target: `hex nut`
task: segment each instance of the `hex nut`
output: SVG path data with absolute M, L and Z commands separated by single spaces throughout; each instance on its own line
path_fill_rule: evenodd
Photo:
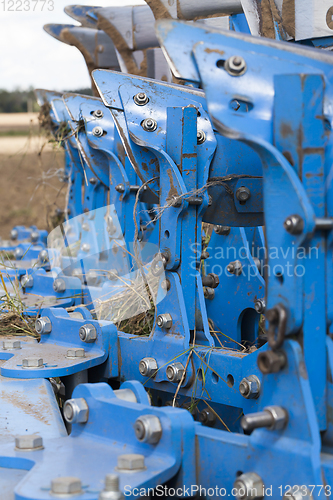
M 63 409 L 63 414 L 66 421 L 71 424 L 76 423 L 86 423 L 88 420 L 89 412 L 89 408 L 87 403 L 84 398 L 77 398 L 73 399 L 70 399 L 65 402 Z
M 51 332 L 52 330 L 52 323 L 50 319 L 48 317 L 44 316 L 37 319 L 35 323 L 35 329 L 38 334 L 47 334 Z
M 29 434 L 31 435 L 26 434 L 28 435 L 23 435 L 15 437 L 15 446 L 17 450 L 24 451 L 31 451 L 36 450 L 43 449 L 43 441 L 42 437 L 36 434 Z
M 16 240 L 18 237 L 18 230 L 16 229 L 12 229 L 10 233 L 10 236 L 11 240 Z
M 30 240 L 32 243 L 36 243 L 38 241 L 39 237 L 39 232 L 37 231 L 32 231 L 30 235 Z
M 147 95 L 143 92 L 138 92 L 133 98 L 134 102 L 139 106 L 143 106 L 147 104 L 149 101 L 149 99 Z
M 92 129 L 92 134 L 96 137 L 102 137 L 104 132 L 102 127 L 98 126 L 97 126 Z
M 204 425 L 209 427 L 213 427 L 215 425 L 216 421 L 216 416 L 210 409 L 206 408 L 207 409 L 203 409 L 199 414 L 199 421 Z
M 39 253 L 38 260 L 43 263 L 45 263 L 49 261 L 49 258 L 48 251 L 45 249 L 43 250 Z
M 41 358 L 36 358 L 31 357 L 27 358 L 24 358 L 22 361 L 22 368 L 25 369 L 39 369 L 44 367 L 43 359 Z
M 21 349 L 21 342 L 17 340 L 6 340 L 2 342 L 2 349 L 5 350 Z
M 147 377 L 151 377 L 155 375 L 158 369 L 158 367 L 157 363 L 155 359 L 151 357 L 146 357 L 141 360 L 139 364 L 139 371 L 141 375 Z
M 251 196 L 251 194 L 250 190 L 246 187 L 242 186 L 243 187 L 239 187 L 236 192 L 236 198 L 240 203 L 241 204 L 245 204 L 247 200 L 248 201 Z
M 58 278 L 54 280 L 53 285 L 53 290 L 57 293 L 62 293 L 66 291 L 66 283 L 64 279 L 62 278 Z
M 272 416 L 273 420 L 273 422 L 272 426 L 267 429 L 272 430 L 281 430 L 287 425 L 288 421 L 288 415 L 287 411 L 283 408 L 279 406 L 269 406 L 264 408 L 264 412 L 265 411 L 269 412 Z
M 67 358 L 84 358 L 85 356 L 85 352 L 84 348 L 72 348 L 67 350 Z
M 21 247 L 17 247 L 14 251 L 15 260 L 16 259 L 21 259 L 23 257 L 24 253 L 23 249 Z
M 231 274 L 233 274 L 236 276 L 238 276 L 242 274 L 242 265 L 240 261 L 238 260 L 229 263 L 227 267 L 227 271 Z
M 80 339 L 84 342 L 89 343 L 91 343 L 95 341 L 97 337 L 97 332 L 95 326 L 91 324 L 85 324 L 80 327 L 79 332 Z
M 121 471 L 132 472 L 140 471 L 145 469 L 145 459 L 143 455 L 139 454 L 124 454 L 118 456 L 118 462 L 117 469 Z
M 90 245 L 87 243 L 83 243 L 81 247 L 81 250 L 84 252 L 88 253 L 90 250 Z
M 266 308 L 266 304 L 265 299 L 257 299 L 254 305 L 255 311 L 259 314 L 264 314 Z
M 223 235 L 226 236 L 230 234 L 230 227 L 226 226 L 219 225 L 215 225 L 214 228 L 215 233 L 219 235 Z
M 153 415 L 143 415 L 137 419 L 134 425 L 134 428 L 137 439 L 141 442 L 152 444 L 156 444 L 160 441 L 162 434 L 162 428 L 160 420 L 157 416 Z
M 243 378 L 239 385 L 239 390 L 242 396 L 247 399 L 255 399 L 259 397 L 260 393 L 261 384 L 259 378 L 255 375 L 250 375 L 250 376 Z
M 26 274 L 21 277 L 20 281 L 22 288 L 32 288 L 34 283 L 34 281 L 33 276 Z
M 231 56 L 225 61 L 224 65 L 224 69 L 232 76 L 240 76 L 246 72 L 247 66 L 245 61 L 243 57 L 239 56 Z
M 170 364 L 167 368 L 166 373 L 167 377 L 170 382 L 178 382 L 182 379 L 183 375 L 185 369 L 182 363 L 178 362 Z
M 264 485 L 262 480 L 260 476 L 253 472 L 249 472 L 251 473 L 246 473 L 239 476 L 234 483 L 234 488 L 236 491 L 236 498 L 240 500 L 253 500 L 260 499 L 264 498 Z
M 172 317 L 170 314 L 166 313 L 164 314 L 158 315 L 156 322 L 158 327 L 161 328 L 170 329 L 172 325 Z
M 282 351 L 273 351 L 269 350 L 258 353 L 257 362 L 258 367 L 263 374 L 278 373 L 282 369 L 283 369 L 287 362 L 286 354 Z
M 54 495 L 70 495 L 82 493 L 82 487 L 81 480 L 76 477 L 60 477 L 52 480 L 51 483 L 51 493 Z
M 152 132 L 156 130 L 157 128 L 157 121 L 152 118 L 147 118 L 142 121 L 141 125 L 144 130 L 148 132 Z

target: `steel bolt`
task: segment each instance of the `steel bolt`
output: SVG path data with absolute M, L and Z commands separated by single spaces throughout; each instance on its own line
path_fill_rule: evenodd
M 259 353 L 257 359 L 257 363 L 258 367 L 263 374 L 278 373 L 286 365 L 287 361 L 286 356 L 283 351 L 264 351 Z
M 238 188 L 236 192 L 236 197 L 238 201 L 242 204 L 245 204 L 251 196 L 251 194 L 250 190 L 246 187 L 242 186 L 243 187 Z
M 185 369 L 182 363 L 178 362 L 176 362 L 171 364 L 167 367 L 166 372 L 167 377 L 170 382 L 178 382 L 182 379 L 183 375 Z
M 225 236 L 230 234 L 230 227 L 227 226 L 215 225 L 214 228 L 215 233 L 219 235 L 225 235 Z
M 37 318 L 36 322 L 35 323 L 35 329 L 38 334 L 47 334 L 51 332 L 52 328 L 52 323 L 50 319 L 48 317 L 44 316 L 44 317 Z
M 204 425 L 209 427 L 213 427 L 215 425 L 216 421 L 216 415 L 209 409 L 203 409 L 199 414 L 199 421 Z
M 90 250 L 90 245 L 87 243 L 83 243 L 81 247 L 81 250 L 84 252 L 88 253 Z
M 67 350 L 67 358 L 84 358 L 85 356 L 85 350 L 82 348 L 72 348 Z
M 121 184 L 116 185 L 115 190 L 120 193 L 124 193 L 125 192 L 125 188 L 124 184 L 120 183 Z
M 30 235 L 30 240 L 32 243 L 36 243 L 38 241 L 39 237 L 39 232 L 37 231 L 32 231 Z
M 217 287 L 219 284 L 219 276 L 213 273 L 209 273 L 208 275 L 202 277 L 202 282 L 203 286 L 209 287 L 212 288 L 217 288 Z
M 233 56 L 226 60 L 226 61 L 224 65 L 225 70 L 232 76 L 239 76 L 245 73 L 247 66 L 245 60 L 240 56 Z
M 24 358 L 22 361 L 22 368 L 27 369 L 36 369 L 43 368 L 44 366 L 43 359 L 41 358 L 36 358 L 30 357 L 28 358 Z
M 261 385 L 260 381 L 257 376 L 253 375 L 250 375 L 250 376 L 243 378 L 239 386 L 239 390 L 242 396 L 247 399 L 255 399 L 259 397 Z
M 162 428 L 161 423 L 158 417 L 154 415 L 143 415 L 137 419 L 134 425 L 135 434 L 137 438 L 140 442 L 143 442 L 151 444 L 157 444 L 161 438 L 162 434 Z
M 91 177 L 89 180 L 89 183 L 92 185 L 96 185 L 98 181 L 99 180 L 95 177 Z
M 88 420 L 89 412 L 89 408 L 87 403 L 84 398 L 77 398 L 75 399 L 70 399 L 65 402 L 63 409 L 63 413 L 65 420 L 69 423 L 86 423 Z
M 83 223 L 82 226 L 82 230 L 85 231 L 89 231 L 90 229 L 89 224 L 87 223 Z
M 20 281 L 22 288 L 32 288 L 34 283 L 34 281 L 33 276 L 26 274 L 21 277 Z
M 302 233 L 304 228 L 304 222 L 302 218 L 298 215 L 293 215 L 289 217 L 284 221 L 284 227 L 286 231 L 293 235 L 297 235 Z
M 256 473 L 250 472 L 251 473 L 246 473 L 239 476 L 234 483 L 234 488 L 236 491 L 236 498 L 239 500 L 257 500 L 264 498 L 264 485 L 262 480 L 260 476 Z
M 200 130 L 198 130 L 197 133 L 197 143 L 198 145 L 203 144 L 206 140 L 206 135 L 204 131 Z
M 82 493 L 82 484 L 80 479 L 75 477 L 59 477 L 52 480 L 51 483 L 51 492 L 53 495 L 60 496 L 66 495 L 66 497 L 69 495 L 76 495 Z
M 12 229 L 10 233 L 10 236 L 11 240 L 16 240 L 18 237 L 18 230 L 16 229 Z
M 82 326 L 81 326 L 79 330 L 79 334 L 80 338 L 83 342 L 90 343 L 94 342 L 96 340 L 97 336 L 97 332 L 95 326 L 91 324 L 86 324 Z
M 263 314 L 265 312 L 266 304 L 265 299 L 257 299 L 254 306 L 255 310 L 258 314 Z
M 288 415 L 287 411 L 283 408 L 279 406 L 270 406 L 263 409 L 265 410 L 260 412 L 244 415 L 241 420 L 241 424 L 242 428 L 246 431 L 251 431 L 258 428 L 268 428 L 268 430 L 282 430 L 286 425 L 288 421 Z
M 107 226 L 107 230 L 109 234 L 110 235 L 114 235 L 116 233 L 117 229 L 113 221 L 113 220 L 112 216 L 108 215 L 107 218 L 107 222 L 106 220 Z
M 99 498 L 98 500 L 122 500 L 124 499 L 124 495 L 120 492 L 119 487 L 119 476 L 115 474 L 107 474 L 105 478 L 105 486 L 104 490 L 100 493 Z
M 62 293 L 66 291 L 66 284 L 65 280 L 61 278 L 58 278 L 54 280 L 53 285 L 53 290 L 57 293 Z
M 98 109 L 94 111 L 93 114 L 94 117 L 100 119 L 98 118 L 102 118 L 104 115 L 103 111 L 99 109 Z
M 98 126 L 97 126 L 93 128 L 92 133 L 95 137 L 99 137 L 103 136 L 103 134 L 104 132 L 102 127 Z
M 156 321 L 157 325 L 159 328 L 170 329 L 172 325 L 172 317 L 170 314 L 166 313 L 158 316 Z
M 4 340 L 2 343 L 2 349 L 5 350 L 21 349 L 21 342 L 17 340 Z
M 140 471 L 145 469 L 145 460 L 143 455 L 139 454 L 124 454 L 118 456 L 118 470 L 127 471 Z
M 242 273 L 242 265 L 240 261 L 238 260 L 235 261 L 230 263 L 229 263 L 227 267 L 227 271 L 231 274 L 235 274 L 233 275 L 238 276 Z
M 36 434 L 26 434 L 28 435 L 23 435 L 15 437 L 15 448 L 21 451 L 30 451 L 34 450 L 43 449 L 43 441 L 42 437 Z
M 138 92 L 133 98 L 134 102 L 139 106 L 143 106 L 147 104 L 149 101 L 149 99 L 147 95 L 143 92 Z
M 155 359 L 151 357 L 146 357 L 141 360 L 139 364 L 139 371 L 141 375 L 147 377 L 151 377 L 155 375 L 158 369 L 158 367 L 157 363 Z
M 215 297 L 215 290 L 213 288 L 209 287 L 205 287 L 204 290 L 204 298 L 209 300 L 213 300 Z
M 24 250 L 20 247 L 19 247 L 15 249 L 14 252 L 15 259 L 19 260 L 20 259 L 22 258 L 24 254 Z
M 43 263 L 45 263 L 49 261 L 49 258 L 48 251 L 45 249 L 43 250 L 39 253 L 38 260 Z
M 152 132 L 156 130 L 157 128 L 157 122 L 152 118 L 148 118 L 144 120 L 143 120 L 141 124 L 142 128 L 146 131 L 148 132 Z

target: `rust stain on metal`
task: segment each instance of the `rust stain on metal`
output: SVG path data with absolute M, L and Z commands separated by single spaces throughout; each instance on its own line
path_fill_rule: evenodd
M 207 53 L 207 54 L 216 53 L 217 53 L 223 56 L 225 53 L 225 51 L 217 49 L 212 49 L 208 47 L 203 51 Z

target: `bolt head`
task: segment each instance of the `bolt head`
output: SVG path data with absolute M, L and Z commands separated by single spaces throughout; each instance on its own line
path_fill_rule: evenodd
M 139 371 L 142 376 L 149 377 L 154 376 L 157 370 L 158 370 L 158 366 L 156 361 L 155 359 L 151 357 L 147 357 L 142 359 L 139 364 Z
M 265 299 L 257 299 L 254 306 L 255 310 L 258 314 L 263 314 L 265 311 L 266 306 Z
M 103 111 L 99 109 L 98 109 L 93 112 L 93 116 L 96 118 L 102 118 L 104 115 Z
M 23 248 L 19 247 L 15 249 L 14 252 L 15 259 L 17 259 L 17 260 L 22 258 L 24 254 Z
M 257 376 L 253 375 L 250 375 L 250 376 L 243 378 L 239 386 L 239 390 L 242 396 L 247 399 L 255 399 L 259 397 L 261 384 L 260 385 L 260 381 Z
M 65 420 L 69 423 L 86 423 L 88 420 L 89 412 L 89 408 L 84 398 L 77 398 L 71 399 L 66 401 L 63 408 L 63 413 Z
M 18 237 L 18 230 L 14 229 L 12 229 L 10 233 L 10 236 L 11 240 L 16 240 Z
M 2 349 L 5 350 L 21 349 L 21 342 L 17 340 L 4 340 L 2 343 Z
M 120 183 L 121 184 L 116 185 L 115 190 L 120 193 L 124 193 L 125 192 L 125 188 L 124 184 Z
M 288 217 L 287 217 L 285 221 L 284 222 L 284 227 L 287 232 L 293 235 L 297 235 L 302 233 L 304 229 L 304 220 L 298 215 L 292 215 Z
M 273 418 L 273 422 L 274 422 L 271 428 L 271 429 L 276 430 L 282 430 L 286 425 L 288 421 L 288 415 L 287 411 L 283 408 L 279 406 L 269 406 L 264 408 L 264 411 L 266 411 L 270 412 Z
M 145 469 L 145 465 L 144 456 L 140 454 L 124 454 L 118 456 L 118 467 L 116 467 L 120 470 L 129 471 L 136 471 L 143 470 Z
M 43 250 L 39 253 L 38 260 L 43 263 L 45 263 L 49 261 L 49 258 L 48 251 L 44 249 L 45 250 Z
M 206 426 L 212 427 L 214 426 L 216 421 L 216 417 L 214 413 L 210 410 L 207 408 L 206 408 L 199 413 L 199 420 L 202 424 Z
M 213 288 L 209 287 L 204 287 L 204 295 L 205 299 L 212 300 L 214 299 L 215 295 L 215 290 Z
M 143 121 L 141 124 L 143 129 L 148 132 L 152 132 L 156 130 L 157 128 L 157 122 L 152 118 L 148 118 L 144 120 Z
M 33 277 L 30 275 L 26 274 L 21 277 L 20 281 L 22 288 L 29 288 L 33 287 L 34 281 Z
M 204 131 L 200 130 L 198 130 L 197 133 L 197 143 L 198 145 L 203 144 L 206 140 L 206 135 Z
M 87 243 L 83 243 L 81 247 L 81 250 L 84 252 L 88 253 L 90 250 L 90 245 Z
M 157 416 L 153 415 L 143 415 L 137 419 L 134 425 L 134 428 L 137 439 L 141 442 L 152 444 L 156 444 L 160 441 L 162 434 L 162 428 L 160 420 Z
M 38 334 L 47 334 L 51 332 L 52 328 L 52 323 L 50 319 L 48 317 L 44 316 L 44 317 L 37 318 L 36 322 L 35 323 L 35 329 Z
M 245 203 L 251 196 L 251 194 L 250 190 L 246 187 L 239 187 L 236 192 L 236 196 L 237 200 L 241 203 Z
M 230 274 L 234 274 L 235 276 L 239 276 L 242 272 L 242 265 L 240 261 L 238 260 L 233 262 L 232 262 L 227 266 L 227 270 Z
M 97 126 L 93 128 L 92 133 L 95 137 L 99 137 L 103 136 L 103 134 L 104 132 L 102 127 L 98 126 Z
M 16 449 L 24 451 L 30 451 L 40 449 L 44 448 L 43 447 L 43 441 L 42 437 L 35 434 L 28 435 L 23 435 L 15 437 L 15 445 Z
M 183 375 L 185 369 L 182 363 L 178 362 L 170 364 L 167 368 L 166 373 L 167 377 L 170 382 L 178 382 L 182 379 Z
M 261 352 L 258 356 L 257 361 L 258 367 L 263 374 L 277 373 L 285 366 L 287 361 L 285 355 L 283 351 L 273 351 L 269 350 Z
M 158 316 L 156 322 L 158 327 L 161 328 L 170 329 L 172 325 L 172 317 L 170 314 L 166 313 Z
M 133 98 L 134 102 L 139 106 L 143 106 L 147 104 L 149 101 L 149 99 L 147 95 L 143 92 L 138 92 Z
M 52 494 L 57 495 L 69 495 L 78 494 L 82 492 L 82 487 L 81 480 L 76 477 L 60 477 L 52 480 L 51 483 L 51 490 Z
M 67 350 L 67 357 L 70 358 L 84 358 L 85 356 L 85 350 L 82 348 L 72 348 Z
M 38 241 L 39 237 L 39 232 L 37 231 L 32 231 L 30 235 L 30 240 L 32 243 L 36 243 Z
M 30 357 L 28 358 L 24 358 L 22 361 L 22 368 L 29 369 L 38 369 L 43 367 L 44 366 L 43 359 L 41 358 L 36 358 Z
M 80 327 L 79 332 L 80 339 L 84 342 L 89 343 L 91 343 L 95 341 L 97 337 L 97 332 L 95 326 L 91 324 L 87 324 Z
M 66 291 L 66 284 L 65 280 L 61 278 L 58 278 L 54 280 L 53 285 L 53 290 L 57 293 L 62 293 Z
M 258 474 L 250 472 L 251 473 L 245 473 L 238 477 L 234 483 L 234 488 L 236 491 L 236 498 L 240 500 L 253 500 L 260 499 L 264 498 L 264 486 L 263 482 L 261 478 Z
M 232 76 L 240 76 L 246 72 L 247 66 L 245 60 L 240 56 L 232 56 L 228 59 L 227 59 L 224 65 L 224 69 Z
M 214 228 L 215 233 L 219 235 L 229 235 L 230 233 L 230 227 L 227 226 L 215 225 Z

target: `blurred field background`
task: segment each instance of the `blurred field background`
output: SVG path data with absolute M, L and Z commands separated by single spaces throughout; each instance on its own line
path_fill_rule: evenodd
M 59 181 L 57 173 L 64 165 L 62 149 L 49 142 L 49 138 L 40 129 L 38 119 L 38 112 L 22 112 L 0 113 L 0 172 L 1 176 L 0 185 L 0 236 L 6 240 L 9 236 L 10 231 L 14 225 L 28 225 L 35 224 L 41 229 L 50 229 L 51 218 L 56 208 L 64 209 L 66 190 L 67 186 Z M 33 109 L 37 105 L 33 104 Z

